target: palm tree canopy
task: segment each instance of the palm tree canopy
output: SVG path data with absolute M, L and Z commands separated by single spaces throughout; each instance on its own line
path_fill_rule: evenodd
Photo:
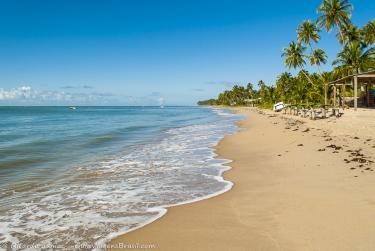
M 310 45 L 312 39 L 316 44 L 320 39 L 320 37 L 318 33 L 319 31 L 315 24 L 310 21 L 312 20 L 307 20 L 309 21 L 304 21 L 303 23 L 299 25 L 297 29 L 297 33 L 298 41 L 301 42 L 306 43 L 304 44 Z
M 372 20 L 362 28 L 361 32 L 363 41 L 367 46 L 369 46 L 375 43 L 375 20 Z
M 246 88 L 249 93 L 253 93 L 254 91 L 253 84 L 252 83 L 248 83 Z
M 263 80 L 260 80 L 257 85 L 258 85 L 259 90 L 260 89 L 264 89 L 266 86 Z
M 337 58 L 333 63 L 333 65 L 337 65 L 341 72 L 346 72 L 352 74 L 375 69 L 375 48 L 371 48 L 366 50 L 361 46 L 360 42 L 357 41 L 347 44 L 342 51 L 338 53 Z
M 340 33 L 343 32 L 344 28 L 350 24 L 351 11 L 353 8 L 349 1 L 350 0 L 324 0 L 320 6 L 317 10 L 317 13 L 322 15 L 317 19 L 318 28 L 325 28 L 328 32 L 331 31 L 334 26 L 337 26 Z
M 313 51 L 311 56 L 310 57 L 310 64 L 313 65 L 318 65 L 318 66 L 322 64 L 323 63 L 324 65 L 327 61 L 327 56 L 325 52 L 321 49 L 320 48 Z
M 289 43 L 289 47 L 283 49 L 283 51 L 284 51 L 282 55 L 285 59 L 284 61 L 285 65 L 289 68 L 293 68 L 302 67 L 305 65 L 304 54 L 303 54 L 306 49 L 307 48 L 303 46 L 299 43 L 293 42 Z
M 359 43 L 361 40 L 361 30 L 356 27 L 355 25 L 351 24 L 346 27 L 346 28 L 342 33 L 343 36 L 340 36 L 340 34 L 337 34 L 337 37 L 340 43 L 343 44 L 354 42 L 358 41 Z

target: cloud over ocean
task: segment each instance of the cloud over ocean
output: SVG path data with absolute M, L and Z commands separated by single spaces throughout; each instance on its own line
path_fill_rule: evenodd
M 0 88 L 0 105 L 160 105 L 162 99 L 164 100 L 160 93 L 156 93 L 154 92 L 148 95 L 140 97 L 121 95 L 110 93 L 104 93 L 92 91 L 87 85 L 83 86 L 82 90 L 78 90 L 78 92 L 74 92 L 74 88 L 64 88 L 72 91 L 41 90 L 37 90 L 28 85 L 23 85 L 18 87 L 9 89 Z

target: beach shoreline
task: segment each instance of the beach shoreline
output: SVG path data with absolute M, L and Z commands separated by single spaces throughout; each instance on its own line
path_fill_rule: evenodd
M 233 160 L 229 165 L 233 168 L 223 174 L 224 179 L 234 183 L 234 188 L 220 195 L 194 203 L 170 207 L 164 216 L 144 227 L 113 239 L 107 245 L 127 250 L 131 244 L 154 244 L 153 248 L 161 250 L 370 250 L 375 244 L 371 237 L 375 232 L 375 227 L 370 224 L 375 215 L 372 184 L 373 178 L 371 154 L 375 149 L 371 143 L 374 135 L 367 135 L 366 139 L 359 138 L 356 133 L 361 134 L 361 130 L 351 132 L 350 139 L 344 130 L 332 130 L 331 124 L 337 129 L 337 119 L 322 121 L 309 121 L 249 108 L 234 108 L 247 117 L 239 123 L 241 130 L 235 134 L 226 136 L 216 147 L 217 158 Z M 353 156 L 360 147 L 360 156 L 368 162 L 360 164 Z M 368 143 L 363 146 L 363 140 Z

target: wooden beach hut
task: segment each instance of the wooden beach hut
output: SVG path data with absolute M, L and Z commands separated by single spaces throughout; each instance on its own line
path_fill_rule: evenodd
M 366 107 L 375 107 L 375 71 L 366 72 L 350 75 L 334 81 L 325 84 L 325 105 L 329 104 L 328 103 L 328 89 L 333 87 L 333 103 L 335 107 L 337 104 L 337 98 L 339 98 L 341 102 L 340 102 L 339 106 L 344 106 L 346 99 L 345 94 L 346 90 L 346 86 L 351 86 L 353 89 L 354 96 L 353 104 L 355 111 L 359 105 Z M 360 89 L 360 95 L 358 95 L 358 89 Z

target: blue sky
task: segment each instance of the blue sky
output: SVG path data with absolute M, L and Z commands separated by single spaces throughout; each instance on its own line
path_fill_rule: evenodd
M 280 73 L 285 70 L 281 56 L 282 48 L 295 38 L 297 25 L 304 20 L 317 18 L 316 9 L 321 1 L 279 0 L 259 1 L 95 1 L 58 1 L 11 1 L 0 0 L 0 104 L 127 105 L 154 105 L 163 102 L 168 105 L 193 105 L 199 100 L 213 97 L 234 83 L 245 84 L 249 82 L 255 83 L 262 79 L 268 84 L 272 84 Z M 362 25 L 374 18 L 375 8 L 375 0 L 352 0 L 354 10 L 352 19 L 355 24 Z M 327 51 L 330 61 L 325 68 L 330 69 L 330 63 L 339 49 L 334 33 L 328 34 L 322 32 L 322 39 L 318 46 Z

